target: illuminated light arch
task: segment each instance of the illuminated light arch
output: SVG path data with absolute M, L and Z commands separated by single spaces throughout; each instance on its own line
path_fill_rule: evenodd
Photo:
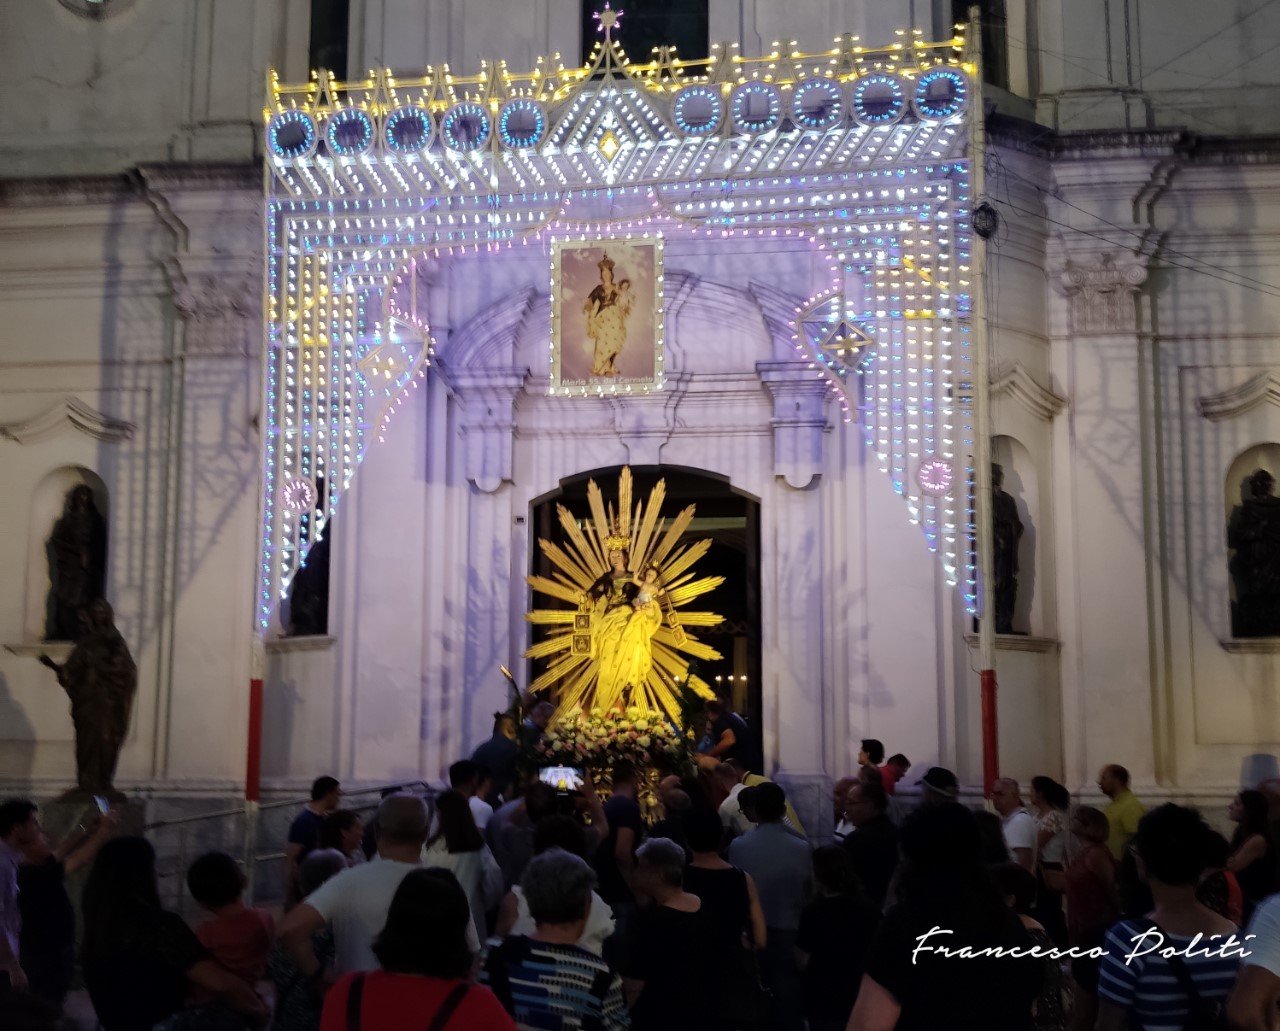
M 663 57 L 649 65 L 633 65 L 606 34 L 586 69 L 545 64 L 524 75 L 493 65 L 470 77 L 432 68 L 412 81 L 381 71 L 360 82 L 339 83 L 325 73 L 306 85 L 273 84 L 264 120 L 268 136 L 264 500 L 259 622 L 265 631 L 311 543 L 335 509 L 367 451 L 429 367 L 433 344 L 424 301 L 415 296 L 419 263 L 628 231 L 724 240 L 801 241 L 821 255 L 807 295 L 768 317 L 785 321 L 792 344 L 863 432 L 867 443 L 972 609 L 974 597 L 967 498 L 956 496 L 966 482 L 973 434 L 963 385 L 972 381 L 969 353 L 969 176 L 966 156 L 971 68 L 960 61 L 961 40 L 867 49 L 843 45 L 825 54 L 787 56 L 794 73 L 775 76 L 765 91 L 789 117 L 764 131 L 742 132 L 730 122 L 731 97 L 780 63 L 778 53 L 750 59 L 718 48 L 707 62 Z M 879 76 L 900 86 L 903 101 L 878 122 L 858 115 L 858 84 Z M 954 489 L 942 494 L 924 491 L 917 475 L 923 457 L 955 463 Z M 692 134 L 680 125 L 679 97 L 710 97 L 715 126 Z M 354 153 L 336 158 L 315 145 L 336 117 L 353 119 Z M 921 78 L 944 73 L 956 106 L 913 105 Z M 316 506 L 302 512 L 297 504 L 300 482 L 316 485 Z M 464 140 L 458 135 L 463 114 L 485 124 Z M 393 133 L 397 119 L 412 119 L 414 132 Z

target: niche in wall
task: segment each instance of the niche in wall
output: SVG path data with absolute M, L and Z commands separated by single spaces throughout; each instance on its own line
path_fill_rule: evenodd
M 108 490 L 103 480 L 95 472 L 80 466 L 64 466 L 49 472 L 32 491 L 27 531 L 28 547 L 27 576 L 23 634 L 26 641 L 35 642 L 65 638 L 55 632 L 58 605 L 51 574 L 59 560 L 52 542 L 55 526 L 65 514 L 68 496 L 76 487 L 86 486 L 92 494 L 94 505 L 109 531 L 110 519 Z M 107 596 L 110 565 L 109 538 L 106 544 L 106 569 L 103 575 L 103 595 Z
M 1039 551 L 1040 496 L 1038 476 L 1030 453 L 1026 447 L 1014 437 L 1002 435 L 992 438 L 992 461 L 1002 467 L 1004 479 L 1002 489 L 1013 499 L 1022 528 L 1017 547 L 1017 585 L 1011 624 L 1013 633 L 1022 635 L 1044 633 L 1036 597 L 1040 572 Z
M 1280 482 L 1280 443 L 1272 442 L 1253 446 L 1239 454 L 1228 468 L 1224 484 L 1224 513 L 1228 550 L 1228 574 L 1232 638 L 1280 637 L 1280 590 L 1275 586 L 1280 577 L 1280 503 L 1273 486 L 1270 500 L 1252 498 L 1251 480 L 1259 470 L 1269 473 L 1274 483 Z

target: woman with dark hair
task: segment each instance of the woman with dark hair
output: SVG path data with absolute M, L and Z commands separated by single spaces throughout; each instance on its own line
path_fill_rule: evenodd
M 1030 783 L 1030 800 L 1036 813 L 1035 872 L 1039 885 L 1036 903 L 1031 913 L 1042 925 L 1055 945 L 1065 945 L 1067 940 L 1066 920 L 1063 910 L 1063 896 L 1066 886 L 1065 871 L 1069 856 L 1070 834 L 1069 812 L 1071 801 L 1070 793 L 1065 787 L 1047 776 L 1035 776 Z
M 445 1028 L 472 1031 L 515 1031 L 516 1025 L 490 990 L 469 981 L 474 959 L 466 940 L 466 926 L 471 916 L 467 898 L 455 877 L 444 869 L 419 869 L 406 874 L 392 899 L 385 924 L 372 947 L 383 970 L 368 973 L 348 973 L 326 995 L 320 1031 L 440 1031 Z
M 1110 832 L 1108 819 L 1102 811 L 1094 807 L 1080 806 L 1073 813 L 1071 828 L 1075 843 L 1066 872 L 1066 897 L 1069 945 L 1078 950 L 1087 951 L 1101 946 L 1107 930 L 1121 915 L 1116 879 L 1116 864 L 1107 845 Z M 1099 957 L 1077 953 L 1071 960 L 1071 973 L 1075 984 L 1072 1026 L 1080 1031 L 1092 1031 L 1097 1013 L 1097 989 L 1100 961 Z
M 1043 987 L 1035 1006 L 1035 1031 L 1066 1031 L 1068 994 L 1065 976 L 1060 961 L 1052 953 L 1054 944 L 1044 928 L 1031 913 L 1037 897 L 1038 884 L 1034 875 L 1019 863 L 1008 862 L 992 868 L 992 873 L 1008 904 L 1019 917 L 1034 944 L 1043 950 Z
M 139 837 L 123 837 L 105 843 L 87 879 L 82 900 L 84 932 L 82 962 L 86 986 L 103 1031 L 150 1031 L 156 1025 L 182 1012 L 194 987 L 215 999 L 204 1019 L 213 1027 L 245 1027 L 262 1022 L 268 1009 L 243 980 L 216 964 L 181 917 L 161 908 L 158 891 L 155 852 L 149 842 Z
M 424 847 L 422 858 L 424 867 L 447 869 L 454 874 L 467 896 L 478 941 L 483 943 L 488 935 L 486 914 L 497 906 L 502 897 L 503 876 L 499 866 L 477 827 L 468 799 L 458 791 L 450 790 L 439 795 L 436 801 L 436 828 Z
M 684 817 L 683 829 L 692 858 L 685 868 L 683 882 L 685 891 L 701 900 L 701 908 L 714 942 L 711 958 L 717 969 L 710 977 L 719 987 L 716 1026 L 739 1027 L 760 1008 L 762 992 L 754 951 L 765 947 L 766 925 L 755 882 L 746 872 L 728 863 L 719 854 L 725 832 L 717 811 L 695 810 Z
M 898 887 L 898 902 L 884 915 L 866 958 L 863 978 L 850 1022 L 849 1031 L 932 1031 L 955 1026 L 957 1014 L 980 1014 L 983 1031 L 1032 1031 L 1032 1007 L 1043 983 L 1041 960 L 1031 957 L 982 955 L 978 949 L 1028 949 L 1033 942 L 1017 916 L 1006 904 L 982 858 L 982 837 L 972 813 L 959 803 L 945 802 L 919 809 L 904 824 L 901 837 L 903 861 Z M 974 951 L 967 959 L 943 954 L 963 947 Z
M 337 850 L 347 858 L 348 866 L 355 866 L 367 861 L 363 848 L 364 822 L 356 811 L 339 809 L 329 814 L 325 819 L 320 831 L 318 847 Z
M 1167 803 L 1143 815 L 1131 845 L 1138 874 L 1148 884 L 1155 905 L 1145 916 L 1120 920 L 1106 934 L 1099 978 L 1099 1012 L 1096 1031 L 1122 1031 L 1186 1027 L 1193 1012 L 1222 1005 L 1233 985 L 1246 944 L 1237 938 L 1232 948 L 1229 939 L 1240 932 L 1238 926 L 1205 906 L 1197 897 L 1197 886 L 1208 857 L 1210 829 L 1196 810 Z
M 879 909 L 865 896 L 850 853 L 838 844 L 817 848 L 813 855 L 814 878 L 817 896 L 802 912 L 796 939 L 797 960 L 803 976 L 805 1014 L 810 1031 L 843 1031 L 856 1001 L 866 954 L 880 917 Z
M 1243 790 L 1232 800 L 1228 816 L 1237 826 L 1231 841 L 1231 855 L 1226 864 L 1226 870 L 1235 875 L 1243 895 L 1244 917 L 1246 923 L 1257 903 L 1280 889 L 1280 870 L 1277 866 L 1276 851 L 1271 829 L 1268 799 L 1261 791 Z

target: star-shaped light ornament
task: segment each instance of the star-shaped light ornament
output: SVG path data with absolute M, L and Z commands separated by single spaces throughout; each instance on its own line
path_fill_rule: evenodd
M 610 5 L 609 0 L 606 0 L 604 7 L 600 12 L 595 13 L 593 17 L 598 23 L 598 31 L 603 33 L 607 45 L 611 41 L 613 29 L 620 27 L 620 20 L 624 13 L 623 9 L 613 10 Z
M 402 356 L 380 344 L 358 361 L 357 366 L 367 379 L 374 382 L 394 380 L 405 368 L 407 364 Z

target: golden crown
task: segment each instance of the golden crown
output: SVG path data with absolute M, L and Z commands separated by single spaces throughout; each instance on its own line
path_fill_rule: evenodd
M 604 270 L 606 269 L 612 271 L 615 266 L 615 262 L 607 256 L 606 252 L 599 263 L 598 261 L 598 268 Z
M 631 542 L 630 537 L 623 535 L 617 522 L 615 521 L 612 526 L 610 535 L 605 538 L 605 542 L 606 554 L 616 550 L 625 550 L 629 549 Z

